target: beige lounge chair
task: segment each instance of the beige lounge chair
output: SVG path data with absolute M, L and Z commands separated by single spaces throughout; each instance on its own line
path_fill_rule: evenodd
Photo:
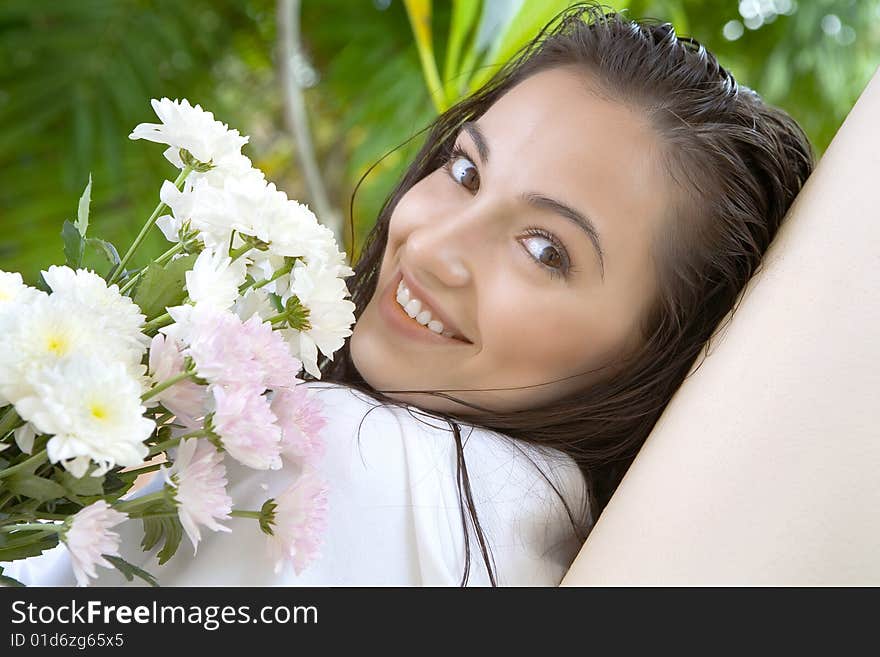
M 876 72 L 800 194 L 768 252 L 763 268 L 750 282 L 730 325 L 714 339 L 706 362 L 680 387 L 628 472 L 561 585 L 593 585 L 880 585 L 880 71 Z

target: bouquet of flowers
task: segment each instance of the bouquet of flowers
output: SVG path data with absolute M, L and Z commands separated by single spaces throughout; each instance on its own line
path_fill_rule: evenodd
M 161 123 L 138 125 L 129 137 L 168 145 L 164 155 L 179 171 L 175 181 L 162 184 L 159 204 L 122 258 L 111 243 L 88 235 L 91 179 L 80 200 L 76 221 L 65 221 L 61 232 L 67 264 L 43 270 L 37 287 L 27 286 L 19 273 L 0 271 L 0 563 L 31 557 L 64 543 L 79 586 L 97 576 L 96 566 L 117 567 L 130 581 L 136 576 L 156 585 L 153 575 L 120 558 L 117 524 L 138 519 L 144 523 L 143 550 L 159 546 L 159 564 L 173 557 L 185 532 L 196 549 L 203 529 L 229 531 L 222 523 L 233 515 L 255 519 L 279 571 L 289 561 L 298 574 L 318 555 L 325 521 L 327 491 L 314 466 L 324 450 L 319 434 L 325 423 L 320 404 L 298 378 L 303 369 L 319 379 L 318 351 L 330 359 L 351 333 L 354 307 L 343 279 L 353 274 L 329 229 L 319 224 L 313 213 L 275 188 L 240 150 L 248 140 L 196 104 L 164 98 L 151 103 Z M 285 461 L 298 463 L 301 471 L 289 488 L 257 509 L 235 509 L 227 490 L 226 457 L 258 470 L 279 469 Z M 128 268 L 132 257 L 154 224 L 173 245 L 142 268 Z M 165 484 L 161 491 L 137 497 L 129 494 L 138 476 L 159 470 Z M 97 249 L 108 262 L 105 275 L 81 267 L 85 247 Z M 18 583 L 0 572 L 4 584 Z

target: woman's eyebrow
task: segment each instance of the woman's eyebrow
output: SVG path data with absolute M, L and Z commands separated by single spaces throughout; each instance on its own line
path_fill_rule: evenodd
M 481 129 L 475 122 L 468 121 L 462 124 L 462 129 L 467 132 L 470 137 L 475 144 L 482 164 L 487 164 L 489 159 L 489 148 Z
M 599 234 L 593 221 L 586 215 L 562 202 L 538 193 L 524 193 L 520 196 L 525 202 L 534 207 L 550 210 L 571 221 L 587 234 L 593 244 L 599 259 L 601 277 L 604 283 L 604 255 Z M 476 146 L 481 163 L 485 166 L 489 160 L 490 149 L 481 128 L 473 120 L 462 123 L 462 130 L 468 134 Z

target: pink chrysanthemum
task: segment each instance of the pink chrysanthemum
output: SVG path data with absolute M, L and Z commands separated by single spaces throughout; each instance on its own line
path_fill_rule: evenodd
M 282 432 L 281 447 L 283 456 L 312 466 L 324 454 L 324 444 L 320 434 L 327 421 L 323 414 L 323 403 L 303 385 L 292 388 L 281 388 L 275 392 L 271 405 L 271 410 L 276 416 Z
M 158 400 L 184 424 L 191 427 L 198 425 L 196 420 L 204 415 L 204 408 L 206 397 L 206 388 L 189 379 L 177 383 L 158 394 L 154 399 Z M 153 337 L 149 351 L 149 368 L 153 381 L 157 384 L 178 375 L 184 371 L 184 359 L 174 339 L 166 337 L 160 333 Z
M 320 557 L 319 547 L 326 527 L 327 501 L 327 490 L 323 483 L 311 470 L 305 469 L 295 482 L 275 499 L 277 505 L 274 512 L 275 519 L 272 525 L 273 535 L 268 537 L 269 553 L 275 564 L 275 573 L 280 572 L 285 562 L 289 560 L 298 576 L 314 560 Z
M 228 311 L 220 311 L 197 306 L 190 315 L 189 336 L 189 344 L 185 352 L 194 359 L 198 375 L 211 383 L 229 387 L 244 387 L 265 389 L 264 381 L 265 373 L 262 363 L 256 359 L 248 331 L 237 316 Z
M 227 388 L 217 385 L 210 386 L 216 409 L 211 421 L 212 429 L 221 439 L 224 449 L 234 458 L 245 465 L 257 469 L 279 469 L 281 465 L 281 431 L 276 422 L 276 417 L 270 408 L 269 402 L 260 389 L 250 388 Z
M 280 331 L 274 331 L 268 322 L 263 322 L 258 315 L 254 315 L 243 324 L 244 334 L 250 347 L 264 374 L 263 382 L 266 388 L 292 387 L 301 381 L 297 377 L 302 368 L 302 363 L 292 354 L 289 346 Z
M 87 586 L 90 578 L 97 578 L 96 566 L 113 567 L 102 555 L 119 556 L 120 535 L 110 529 L 128 518 L 126 514 L 112 509 L 105 500 L 99 500 L 82 509 L 71 518 L 69 528 L 63 532 L 61 538 L 70 552 L 72 565 L 78 586 Z
M 221 453 L 207 440 L 190 439 L 182 442 L 170 468 L 163 468 L 163 473 L 167 482 L 176 489 L 174 496 L 181 524 L 192 542 L 195 554 L 201 537 L 199 524 L 215 531 L 231 531 L 216 521 L 229 519 L 232 506 L 232 501 L 226 491 L 226 471 Z

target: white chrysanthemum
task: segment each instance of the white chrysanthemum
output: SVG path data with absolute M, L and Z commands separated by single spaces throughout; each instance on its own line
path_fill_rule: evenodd
M 28 374 L 34 394 L 16 401 L 16 408 L 22 418 L 31 422 L 39 432 L 53 435 L 46 445 L 50 463 L 60 462 L 76 476 L 82 476 L 90 461 L 98 464 L 97 476 L 116 466 L 132 466 L 141 464 L 149 452 L 144 442 L 155 428 L 155 423 L 143 416 L 145 409 L 140 399 L 142 392 L 140 382 L 132 378 L 121 362 L 100 360 L 94 357 L 78 356 L 66 359 L 52 367 L 44 367 Z
M 202 109 L 198 104 L 193 107 L 186 99 L 173 101 L 167 98 L 151 100 L 151 104 L 161 122 L 160 124 L 144 123 L 137 125 L 129 136 L 130 139 L 140 139 L 170 145 L 163 155 L 178 168 L 184 167 L 179 150 L 184 148 L 199 162 L 221 168 L 229 167 L 237 169 L 243 167 L 241 149 L 250 138 L 246 136 L 241 136 L 237 130 L 230 130 L 227 125 L 214 119 L 213 114 Z
M 146 319 L 140 308 L 128 297 L 120 294 L 118 285 L 114 284 L 108 287 L 104 279 L 92 271 L 84 269 L 74 270 L 69 267 L 52 265 L 41 274 L 53 292 L 53 296 L 58 295 L 75 301 L 81 304 L 87 312 L 92 314 L 91 321 L 98 321 L 104 333 L 102 339 L 118 340 L 136 350 L 137 361 L 141 358 L 151 339 L 140 331 Z
M 246 321 L 256 314 L 263 320 L 276 315 L 278 311 L 274 308 L 269 298 L 268 291 L 263 288 L 254 289 L 250 287 L 235 303 L 232 310 L 242 321 Z
M 24 423 L 13 431 L 15 443 L 23 453 L 28 454 L 32 453 L 33 446 L 36 435 L 36 432 L 33 426 L 29 421 Z
M 28 373 L 54 365 L 75 354 L 103 354 L 108 360 L 115 357 L 128 358 L 130 350 L 114 348 L 114 341 L 108 341 L 95 326 L 95 319 L 87 315 L 81 304 L 59 295 L 40 295 L 26 306 L 19 307 L 13 317 L 5 317 L 0 335 L 0 395 L 13 403 L 33 392 L 27 377 Z
M 126 514 L 110 508 L 105 500 L 99 500 L 82 509 L 70 518 L 68 527 L 60 536 L 71 555 L 71 562 L 78 586 L 87 586 L 90 578 L 97 578 L 96 565 L 112 568 L 114 566 L 101 555 L 119 556 L 120 535 L 110 529 L 129 518 Z
M 17 304 L 25 305 L 39 296 L 46 296 L 45 292 L 24 284 L 21 274 L 17 272 L 8 272 L 0 270 L 0 315 Z
M 174 498 L 176 503 L 181 524 L 192 542 L 195 555 L 201 536 L 198 525 L 203 525 L 211 530 L 230 532 L 229 528 L 216 521 L 229 519 L 232 508 L 232 501 L 226 491 L 226 472 L 222 454 L 207 440 L 190 439 L 182 441 L 174 457 L 172 466 L 162 470 L 165 479 L 175 490 Z
M 247 261 L 245 257 L 239 257 L 234 261 L 223 252 L 215 252 L 207 248 L 198 255 L 191 271 L 187 271 L 185 275 L 186 282 L 185 286 L 189 297 L 196 305 L 205 305 L 224 310 L 229 309 L 239 296 L 239 288 L 245 281 Z
M 233 231 L 252 236 L 256 235 L 255 223 L 259 223 L 261 214 L 271 214 L 271 206 L 281 204 L 286 198 L 268 187 L 262 173 L 254 169 L 250 169 L 224 179 L 222 184 L 216 184 L 206 178 L 199 178 L 179 191 L 172 183 L 166 181 L 160 191 L 160 198 L 171 210 L 173 214 L 160 217 L 156 222 L 168 241 L 179 242 L 179 231 L 187 221 L 191 229 L 196 230 L 199 238 L 206 247 L 218 250 L 228 248 Z
M 345 282 L 331 269 L 321 267 L 301 266 L 298 262 L 292 273 L 292 279 L 289 296 L 296 295 L 300 301 L 309 310 L 308 320 L 310 328 L 304 331 L 284 329 L 286 338 L 293 346 L 305 369 L 316 378 L 320 378 L 321 374 L 317 366 L 318 350 L 331 359 L 335 351 L 343 346 L 345 338 L 352 334 L 351 327 L 355 320 L 354 316 L 355 304 L 344 298 L 348 293 Z
M 284 211 L 269 224 L 259 227 L 258 237 L 270 244 L 269 252 L 274 255 L 304 257 L 307 264 L 311 266 L 320 266 L 332 270 L 336 276 L 345 277 L 354 273 L 345 263 L 345 255 L 339 251 L 333 232 L 319 222 L 308 206 L 289 199 L 285 205 Z
M 8 335 L 13 331 L 20 315 L 30 313 L 28 306 L 40 298 L 44 298 L 48 296 L 45 292 L 24 284 L 21 274 L 14 272 L 7 272 L 0 270 L 0 350 L 8 347 L 4 343 L 3 336 Z M 6 398 L 2 392 L 3 368 L 4 359 L 0 355 L 0 408 L 11 403 L 11 400 Z M 6 358 L 7 368 L 10 359 Z M 5 378 L 9 377 L 8 371 Z

